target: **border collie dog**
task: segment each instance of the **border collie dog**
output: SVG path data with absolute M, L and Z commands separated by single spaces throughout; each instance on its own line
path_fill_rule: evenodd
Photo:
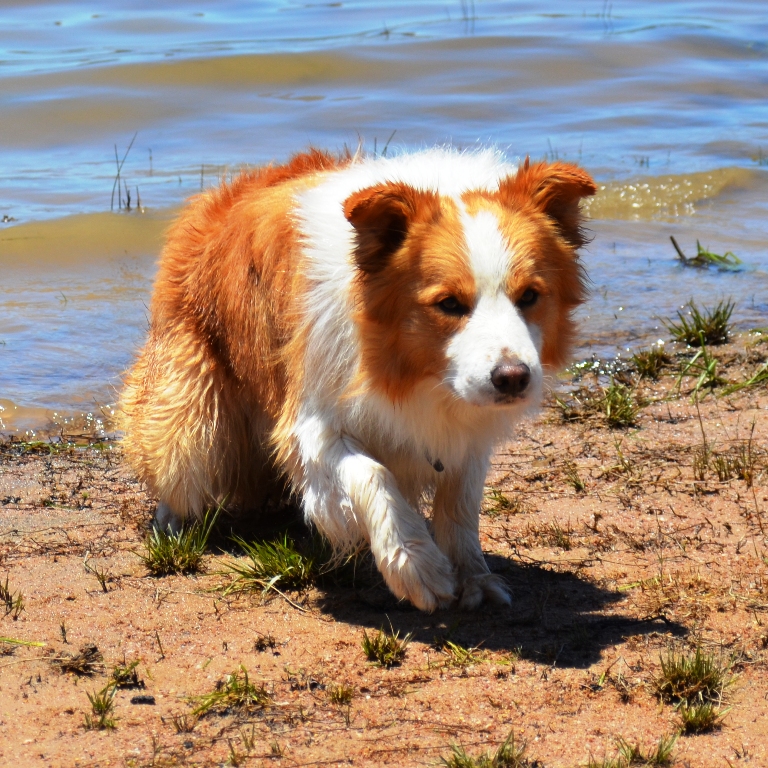
M 268 488 L 285 481 L 299 496 L 306 518 L 341 551 L 367 542 L 390 591 L 426 612 L 454 604 L 473 609 L 485 600 L 504 605 L 511 602 L 503 581 L 488 570 L 479 542 L 479 512 L 492 450 L 539 401 L 544 377 L 566 362 L 573 335 L 572 311 L 585 298 L 585 277 L 576 252 L 584 243 L 578 202 L 597 188 L 582 169 L 566 162 L 509 164 L 495 149 L 466 152 L 437 148 L 389 158 L 334 156 L 315 150 L 296 155 L 288 163 L 255 169 L 193 198 L 168 233 L 154 289 L 148 340 L 127 377 L 122 400 L 127 454 L 139 476 L 159 500 L 155 524 L 174 527 L 220 503 L 242 510 L 258 509 Z M 431 526 L 417 510 L 425 494 L 432 502 Z

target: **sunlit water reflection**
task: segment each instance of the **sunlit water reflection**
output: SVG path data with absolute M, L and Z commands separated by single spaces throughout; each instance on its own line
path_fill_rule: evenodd
M 665 335 L 660 321 L 691 298 L 708 305 L 732 295 L 740 327 L 768 324 L 768 216 L 768 22 L 762 2 L 564 3 L 491 2 L 380 2 L 304 3 L 273 0 L 267 3 L 223 2 L 214 5 L 192 2 L 148 3 L 5 3 L 0 14 L 0 359 L 0 405 L 5 426 L 41 424 L 50 412 L 96 411 L 113 403 L 120 376 L 146 331 L 146 306 L 163 228 L 183 199 L 241 166 L 282 158 L 310 144 L 335 150 L 362 142 L 369 151 L 380 151 L 395 130 L 389 152 L 446 142 L 465 147 L 494 142 L 512 157 L 556 157 L 581 163 L 599 179 L 602 193 L 589 205 L 594 238 L 583 257 L 594 284 L 591 300 L 581 312 L 581 355 L 611 355 Z M 697 239 L 716 252 L 737 252 L 746 269 L 732 273 L 686 269 L 679 264 L 668 239 L 671 234 L 691 254 Z M 122 159 L 135 133 L 135 140 L 121 168 L 121 193 L 114 192 L 116 161 Z M 121 210 L 131 194 L 131 212 Z

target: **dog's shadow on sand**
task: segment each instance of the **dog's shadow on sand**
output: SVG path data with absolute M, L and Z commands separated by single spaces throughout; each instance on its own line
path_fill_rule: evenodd
M 429 615 L 394 597 L 376 569 L 370 554 L 366 553 L 322 575 L 312 599 L 313 606 L 340 622 L 370 630 L 393 629 L 403 635 L 411 632 L 414 639 L 428 644 L 447 639 L 464 647 L 501 652 L 511 652 L 536 663 L 561 667 L 586 668 L 599 661 L 605 648 L 624 642 L 629 636 L 656 633 L 686 634 L 684 626 L 660 616 L 641 619 L 622 613 L 621 604 L 627 595 L 604 588 L 576 575 L 498 555 L 485 555 L 491 571 L 506 579 L 512 598 L 512 607 L 483 606 L 475 611 L 448 609 Z M 299 510 L 284 508 L 279 515 L 262 518 L 261 523 L 236 532 L 247 540 L 267 540 L 287 534 L 297 542 L 306 544 L 313 536 L 304 525 Z
M 620 604 L 625 598 L 624 594 L 602 588 L 571 573 L 558 572 L 539 565 L 530 565 L 502 556 L 486 556 L 489 567 L 507 581 L 512 597 L 512 607 L 483 606 L 476 611 L 446 610 L 427 615 L 396 599 L 390 592 L 369 561 L 358 567 L 351 583 L 343 583 L 349 578 L 322 584 L 318 607 L 336 620 L 371 630 L 393 629 L 403 635 L 410 632 L 415 640 L 429 644 L 447 639 L 464 647 L 501 652 L 513 652 L 525 659 L 541 664 L 561 667 L 586 668 L 599 661 L 605 648 L 624 642 L 630 636 L 657 633 L 685 634 L 685 627 L 662 617 L 640 619 L 622 614 Z

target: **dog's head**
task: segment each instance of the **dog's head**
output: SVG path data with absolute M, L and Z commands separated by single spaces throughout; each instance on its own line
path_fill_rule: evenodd
M 579 200 L 597 190 L 590 176 L 573 164 L 526 163 L 516 173 L 501 181 L 496 191 L 467 191 L 458 199 L 396 182 L 379 184 L 356 192 L 345 201 L 344 214 L 355 230 L 356 242 L 354 257 L 359 273 L 356 315 L 362 346 L 362 379 L 394 401 L 400 400 L 425 379 L 439 380 L 452 396 L 475 406 L 527 407 L 538 401 L 544 370 L 560 367 L 568 356 L 573 335 L 572 311 L 585 297 L 585 277 L 575 252 L 585 241 L 580 227 Z

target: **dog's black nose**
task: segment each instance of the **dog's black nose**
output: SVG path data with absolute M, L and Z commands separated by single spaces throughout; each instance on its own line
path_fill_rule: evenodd
M 513 364 L 502 364 L 493 369 L 491 373 L 491 380 L 496 390 L 502 394 L 513 397 L 517 397 L 523 394 L 527 387 L 530 381 L 530 369 L 525 363 L 515 363 Z

